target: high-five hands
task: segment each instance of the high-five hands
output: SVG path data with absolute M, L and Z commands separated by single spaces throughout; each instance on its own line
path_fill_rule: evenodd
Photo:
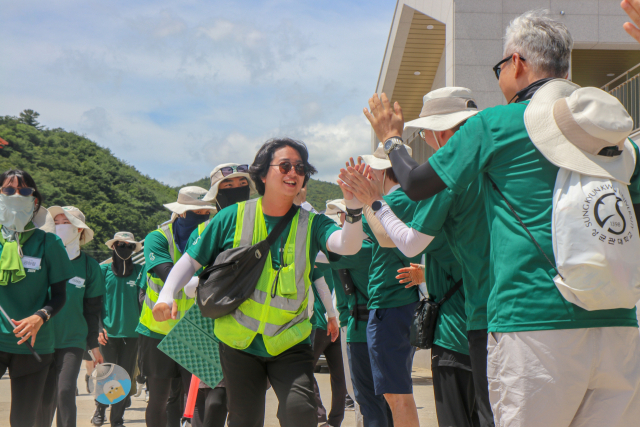
M 365 115 L 371 124 L 379 140 L 383 142 L 392 137 L 402 137 L 404 125 L 404 120 L 402 110 L 398 102 L 394 102 L 393 109 L 385 93 L 382 93 L 380 97 L 375 93 L 368 101 L 371 112 L 366 108 L 362 109 Z
M 382 190 L 382 184 L 372 172 L 370 167 L 363 164 L 361 158 L 358 158 L 358 164 L 354 164 L 353 157 L 346 165 L 346 169 L 341 169 L 339 175 L 341 188 L 346 185 L 349 192 L 364 204 L 370 206 L 375 200 L 381 200 L 383 195 Z
M 640 29 L 637 28 L 640 27 L 640 0 L 624 0 L 620 3 L 622 8 L 633 22 L 626 22 L 623 26 L 626 32 L 639 42 L 640 42 Z

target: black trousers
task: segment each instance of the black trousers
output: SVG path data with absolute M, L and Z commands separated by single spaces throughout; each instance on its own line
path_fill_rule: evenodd
M 82 362 L 82 357 L 84 349 L 74 347 L 70 348 L 56 349 L 54 353 L 54 361 L 50 366 L 45 385 L 45 392 L 43 396 L 41 407 L 38 413 L 38 420 L 36 425 L 39 427 L 50 427 L 53 421 L 54 413 L 56 417 L 56 425 L 62 427 L 75 427 L 77 411 L 76 402 L 76 396 L 77 380 Z
M 38 413 L 37 408 L 41 405 L 45 387 L 45 383 L 50 367 L 54 359 L 54 354 L 39 354 L 43 362 L 38 362 L 32 354 L 17 354 L 0 351 L 0 379 L 9 370 L 11 394 L 11 402 L 9 422 L 10 427 L 35 427 Z
M 315 376 L 313 382 L 316 401 L 318 408 L 317 414 L 318 418 L 318 423 L 322 423 L 326 422 L 333 427 L 339 427 L 344 419 L 345 405 L 345 400 L 347 392 L 340 337 L 335 342 L 331 342 L 331 337 L 327 335 L 327 331 L 322 329 L 314 329 L 313 339 L 314 367 L 315 367 L 321 354 L 325 354 L 330 374 L 330 379 L 332 394 L 331 410 L 327 418 L 327 412 L 322 403 L 318 386 Z
M 488 336 L 487 329 L 482 330 L 467 331 L 472 372 L 475 390 L 476 408 L 481 427 L 494 427 L 494 420 L 489 397 L 487 373 L 487 359 L 488 355 L 487 348 L 487 342 Z
M 226 390 L 223 386 L 212 389 L 207 387 L 199 389 L 193 416 L 191 423 L 192 427 L 224 427 L 227 419 L 227 401 Z
M 264 426 L 265 408 L 265 396 L 267 388 L 267 380 L 271 383 L 279 402 L 277 416 L 282 427 L 317 427 L 316 406 L 313 390 L 313 355 L 310 344 L 299 344 L 274 357 L 263 357 L 252 355 L 246 352 L 234 349 L 220 342 L 220 356 L 227 393 L 228 427 L 260 427 Z
M 136 381 L 133 377 L 137 355 L 137 338 L 114 338 L 110 337 L 107 342 L 107 345 L 100 345 L 100 350 L 103 356 L 105 362 L 113 363 L 122 367 L 129 375 L 132 380 L 132 384 Z M 110 419 L 111 425 L 119 421 L 123 420 L 127 398 L 121 401 L 111 406 Z M 96 406 L 108 406 L 96 402 Z M 132 387 L 129 396 L 134 392 Z
M 469 356 L 434 345 L 432 349 L 432 369 L 433 385 L 437 416 L 439 426 L 446 427 L 474 427 L 479 425 L 475 407 L 474 386 Z

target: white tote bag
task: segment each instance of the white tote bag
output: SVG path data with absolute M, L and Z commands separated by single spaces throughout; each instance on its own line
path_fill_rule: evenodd
M 640 240 L 637 221 L 627 186 L 617 181 L 589 176 L 561 168 L 557 176 L 553 200 L 552 227 L 553 247 L 558 274 L 554 279 L 555 284 L 566 300 L 586 310 L 601 310 L 619 308 L 633 308 L 640 299 Z

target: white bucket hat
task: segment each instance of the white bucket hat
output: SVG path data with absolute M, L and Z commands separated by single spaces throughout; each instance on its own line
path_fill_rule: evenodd
M 53 206 L 47 209 L 49 213 L 54 220 L 57 215 L 64 214 L 71 224 L 83 230 L 79 240 L 79 245 L 85 245 L 93 239 L 94 233 L 92 229 L 86 225 L 86 221 L 85 216 L 78 208 L 71 206 L 59 207 L 61 206 Z
M 362 157 L 365 163 L 371 167 L 372 169 L 381 170 L 387 169 L 392 167 L 391 163 L 386 154 L 384 149 L 382 141 L 372 155 L 363 155 Z M 410 155 L 412 155 L 412 150 L 410 146 L 404 145 Z
M 178 215 L 182 214 L 188 211 L 206 209 L 214 212 L 217 209 L 211 205 L 211 203 L 203 200 L 208 191 L 198 186 L 188 186 L 180 189 L 179 192 L 177 202 L 170 203 L 163 206 Z
M 256 193 L 255 185 L 248 172 L 241 172 L 237 171 L 239 166 L 247 166 L 247 171 L 248 171 L 248 165 L 242 165 L 235 163 L 227 163 L 216 166 L 210 174 L 210 178 L 211 186 L 209 190 L 206 194 L 203 200 L 209 202 L 213 202 L 217 196 L 219 186 L 224 180 L 238 177 L 242 177 L 246 178 L 249 184 L 251 194 Z M 231 168 L 233 172 L 225 176 L 222 170 L 227 168 Z
M 430 92 L 423 97 L 423 107 L 418 119 L 413 120 L 405 123 L 405 128 L 413 128 L 426 129 L 436 131 L 442 131 L 451 129 L 479 112 L 478 108 L 473 98 L 471 90 L 463 87 L 445 87 Z
M 115 233 L 114 238 L 106 242 L 105 244 L 108 248 L 113 250 L 114 243 L 118 241 L 122 241 L 135 244 L 136 246 L 133 253 L 139 252 L 142 248 L 142 244 L 134 239 L 134 235 L 130 232 L 122 231 L 124 232 L 119 232 Z
M 55 223 L 52 216 L 47 209 L 41 206 L 38 211 L 34 216 L 32 220 L 34 226 L 46 232 L 55 234 Z
M 327 201 L 326 206 L 326 210 L 324 214 L 338 224 L 340 224 L 340 213 L 346 213 L 346 205 L 344 199 L 336 199 L 334 200 Z
M 633 128 L 633 121 L 618 99 L 599 89 L 591 87 L 582 88 L 575 84 L 563 79 L 555 79 L 542 86 L 534 95 L 525 111 L 524 120 L 530 138 L 539 151 L 554 165 L 586 175 L 615 180 L 628 185 L 635 166 L 635 151 L 628 137 Z M 617 147 L 607 151 L 611 154 L 599 154 L 607 147 Z

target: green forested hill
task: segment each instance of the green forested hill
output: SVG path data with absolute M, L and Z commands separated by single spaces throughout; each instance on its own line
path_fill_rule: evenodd
M 35 126 L 22 123 L 19 119 L 10 116 L 0 117 L 0 137 L 10 143 L 0 151 L 0 171 L 16 168 L 25 170 L 33 176 L 44 199 L 43 205 L 47 207 L 55 205 L 65 206 L 70 205 L 78 207 L 86 216 L 88 224 L 95 232 L 94 240 L 82 248 L 100 262 L 111 255 L 104 244 L 117 231 L 132 231 L 137 239 L 142 239 L 159 224 L 169 219 L 169 213 L 161 204 L 177 200 L 177 190 L 140 173 L 132 166 L 114 157 L 111 151 L 77 134 L 60 129 L 42 130 Z
M 43 197 L 43 206 L 76 206 L 86 215 L 88 225 L 95 231 L 94 240 L 82 248 L 100 262 L 112 255 L 104 244 L 117 231 L 131 231 L 139 241 L 169 217 L 169 213 L 162 205 L 176 200 L 178 188 L 173 188 L 142 174 L 132 166 L 114 156 L 111 151 L 80 135 L 60 129 L 42 129 L 36 120 L 38 114 L 32 111 L 28 114 L 21 113 L 21 117 L 0 116 L 0 136 L 10 144 L 0 150 L 0 172 L 13 168 L 25 170 L 33 176 Z M 326 200 L 342 197 L 339 186 L 327 182 L 310 180 L 307 200 L 319 211 L 324 210 Z M 189 184 L 209 188 L 209 177 Z
M 307 200 L 317 211 L 324 211 L 326 208 L 326 202 L 329 200 L 342 198 L 342 192 L 337 184 L 327 182 L 318 180 L 310 179 L 307 185 Z M 204 188 L 209 188 L 210 178 L 206 177 L 183 186 L 198 186 Z

